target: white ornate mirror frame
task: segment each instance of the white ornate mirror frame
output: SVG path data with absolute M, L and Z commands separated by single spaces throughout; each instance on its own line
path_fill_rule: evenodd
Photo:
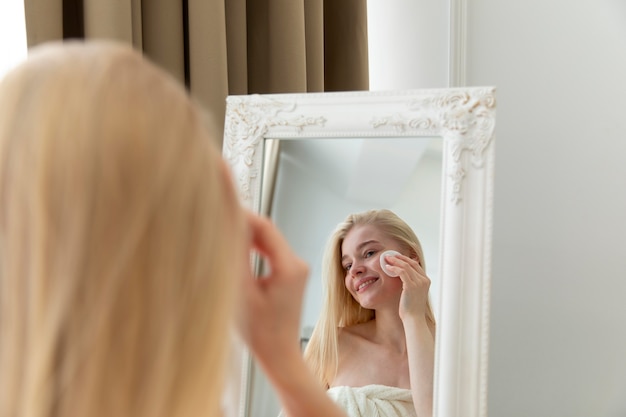
M 441 210 L 440 295 L 437 312 L 438 328 L 436 338 L 434 416 L 439 417 L 486 417 L 490 281 L 491 274 L 492 206 L 494 169 L 495 88 L 491 87 L 462 88 L 374 92 L 355 92 L 230 96 L 227 100 L 223 154 L 233 171 L 243 204 L 258 213 L 260 206 L 264 139 L 403 137 L 441 137 L 443 141 L 443 174 Z M 241 389 L 246 393 L 250 358 L 245 351 Z M 247 414 L 243 403 L 239 415 Z

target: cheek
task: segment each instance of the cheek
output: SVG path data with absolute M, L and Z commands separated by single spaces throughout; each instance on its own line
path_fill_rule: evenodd
M 367 266 L 371 269 L 375 271 L 380 274 L 383 274 L 384 272 L 382 268 L 380 263 L 381 261 L 381 257 L 379 256 L 373 256 L 370 261 L 369 261 Z
M 392 291 L 399 291 L 401 292 L 403 288 L 403 284 L 402 280 L 398 277 L 385 277 L 385 279 L 389 288 L 392 288 Z
M 346 289 L 348 293 L 350 293 L 353 298 L 355 298 L 356 297 L 356 293 L 354 291 L 352 287 L 352 279 L 349 274 L 346 274 L 344 278 L 344 286 Z

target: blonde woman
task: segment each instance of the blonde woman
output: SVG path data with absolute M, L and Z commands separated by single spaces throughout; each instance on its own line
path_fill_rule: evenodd
M 307 266 L 295 256 L 271 222 L 240 209 L 226 166 L 201 115 L 180 85 L 129 47 L 106 42 L 50 44 L 31 51 L 30 58 L 0 81 L 0 417 L 144 417 L 221 416 L 234 330 L 238 329 L 274 384 L 286 410 L 297 416 L 343 416 L 307 371 L 298 343 L 298 324 Z M 260 253 L 272 267 L 271 275 L 257 281 L 251 277 L 249 262 L 251 250 Z
M 430 281 L 425 272 L 424 258 L 419 240 L 408 224 L 390 210 L 372 210 L 351 215 L 336 228 L 327 245 L 324 257 L 324 284 L 326 292 L 321 315 L 306 349 L 305 358 L 330 396 L 354 417 L 376 415 L 383 417 L 408 416 L 428 417 L 432 415 L 433 375 L 435 322 L 428 297 Z M 381 258 L 386 250 L 397 251 L 395 255 L 385 256 L 381 264 Z

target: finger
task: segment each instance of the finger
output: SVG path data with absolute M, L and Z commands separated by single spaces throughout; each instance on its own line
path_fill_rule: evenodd
M 266 257 L 271 261 L 272 267 L 279 267 L 291 254 L 291 250 L 287 242 L 272 222 L 268 219 L 252 213 L 248 213 L 249 222 L 252 233 L 252 243 L 254 248 L 262 255 Z
M 393 264 L 393 260 L 397 260 L 395 267 L 396 266 L 406 268 L 410 268 L 416 271 L 421 277 L 426 275 L 424 270 L 419 259 L 415 259 L 404 255 L 399 254 L 398 256 L 388 258 L 392 260 L 391 264 Z
M 430 286 L 430 280 L 425 273 L 418 261 L 408 257 L 403 256 L 402 258 L 396 257 L 394 260 L 395 265 L 389 265 L 388 268 L 392 272 L 397 273 L 398 278 L 402 281 L 404 288 L 408 285 L 423 285 Z
M 267 258 L 269 262 L 270 270 L 275 274 L 279 274 L 289 271 L 293 273 L 298 272 L 308 275 L 308 267 L 305 262 L 300 259 L 291 248 L 286 239 L 274 224 L 268 219 L 250 212 L 248 216 L 252 233 L 252 240 L 254 248 Z
M 276 246 L 279 239 L 277 231 L 274 230 L 275 225 L 268 219 L 248 211 L 247 216 L 252 236 L 252 242 L 255 248 L 272 257 L 277 251 Z
M 385 257 L 387 267 L 391 267 L 390 271 L 397 273 L 404 272 L 409 270 L 414 269 L 414 262 L 410 258 L 400 254 L 395 255 L 389 255 Z

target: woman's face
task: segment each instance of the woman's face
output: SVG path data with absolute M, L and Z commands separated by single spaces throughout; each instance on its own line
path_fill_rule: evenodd
M 341 246 L 342 266 L 345 272 L 344 282 L 347 289 L 353 297 L 363 308 L 377 309 L 386 303 L 393 302 L 397 304 L 402 288 L 402 281 L 396 277 L 391 277 L 384 273 L 380 265 L 380 255 L 387 250 L 395 250 L 402 253 L 402 247 L 394 240 L 390 238 L 373 225 L 356 225 L 348 232 Z

